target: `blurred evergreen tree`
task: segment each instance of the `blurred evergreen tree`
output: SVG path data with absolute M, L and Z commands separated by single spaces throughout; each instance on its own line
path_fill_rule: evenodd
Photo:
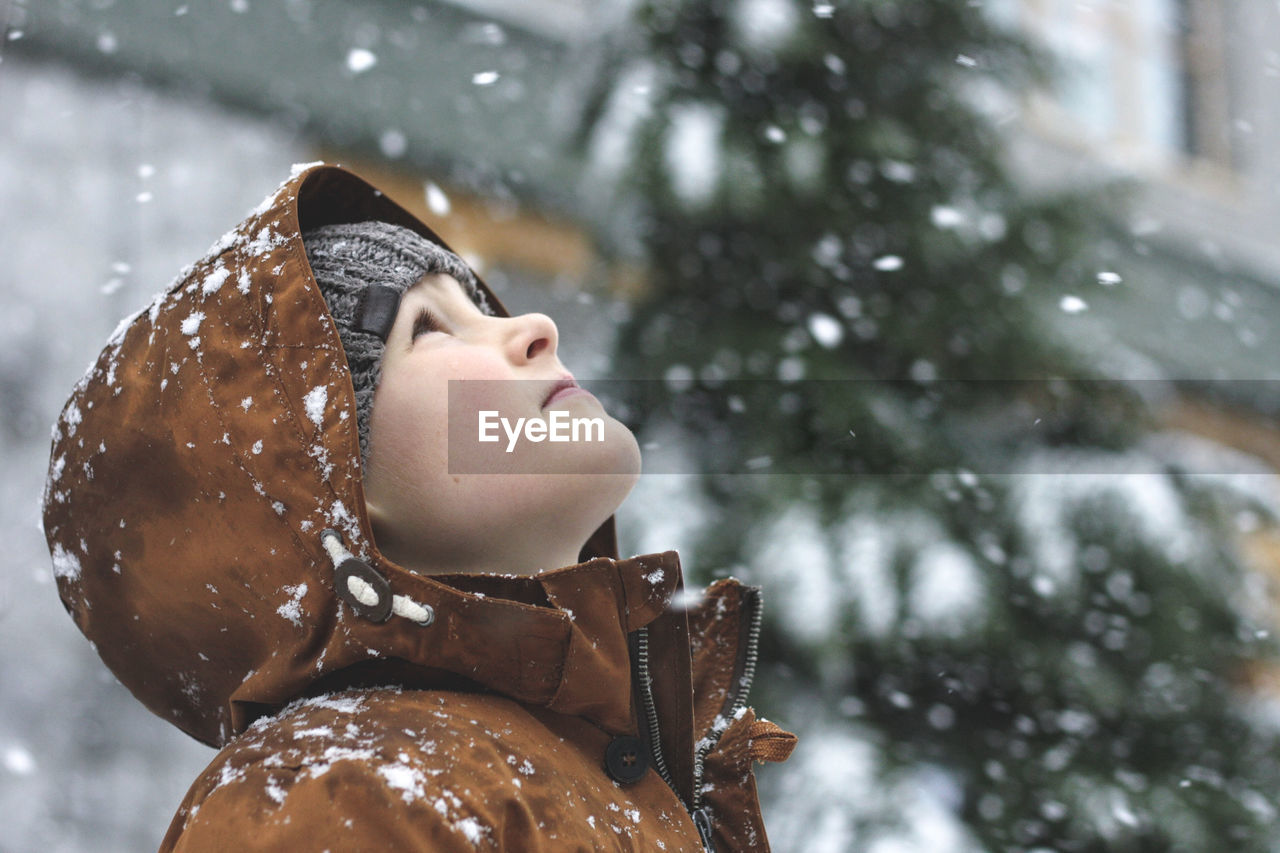
M 736 416 L 633 406 L 641 441 L 674 418 L 705 473 L 699 481 L 712 515 L 688 562 L 694 581 L 729 571 L 765 586 L 771 604 L 753 703 L 790 724 L 853 734 L 874 746 L 877 787 L 939 767 L 949 781 L 938 789 L 970 845 L 991 850 L 1271 850 L 1278 784 L 1276 735 L 1237 696 L 1246 669 L 1275 655 L 1260 579 L 1241 558 L 1238 534 L 1275 511 L 1258 498 L 1177 473 L 1086 475 L 1152 456 L 1139 445 L 1154 423 L 1134 384 L 1109 383 L 1096 363 L 1061 345 L 1032 306 L 1099 287 L 1096 247 L 1118 197 L 1108 189 L 1030 194 L 1005 169 L 994 105 L 1052 79 L 1046 59 L 974 4 L 943 0 L 650 0 L 602 48 L 578 143 L 599 164 L 610 145 L 620 189 L 640 203 L 633 225 L 646 260 L 647 286 L 621 331 L 613 365 L 618 376 L 656 377 L 736 396 Z M 922 838 L 913 805 L 796 775 L 849 772 L 832 746 L 802 740 L 797 762 L 761 777 L 777 849 L 867 849 L 876 837 Z M 783 477 L 728 473 L 737 460 L 764 458 Z

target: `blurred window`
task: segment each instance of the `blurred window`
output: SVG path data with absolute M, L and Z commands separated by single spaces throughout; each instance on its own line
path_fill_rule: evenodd
M 1034 106 L 1034 121 L 1052 135 L 1082 142 L 1136 167 L 1166 168 L 1186 160 L 1202 160 L 1230 168 L 1233 159 L 1228 136 L 1230 105 L 1226 65 L 1224 7 L 1215 0 L 1032 0 L 1022 5 L 1020 24 L 1056 53 L 1063 72 L 1053 93 Z
M 1177 0 L 1180 13 L 1179 50 L 1182 75 L 1181 87 L 1183 128 L 1182 149 L 1189 155 L 1215 161 L 1224 165 L 1232 165 L 1233 159 L 1228 132 L 1231 126 L 1230 92 L 1228 86 L 1224 8 L 1215 0 Z

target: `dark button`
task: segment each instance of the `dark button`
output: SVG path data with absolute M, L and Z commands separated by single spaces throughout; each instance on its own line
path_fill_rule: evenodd
M 641 740 L 633 735 L 616 736 L 607 747 L 605 757 L 607 771 L 612 778 L 621 784 L 630 784 L 639 780 L 648 769 L 648 759 Z
M 335 581 L 336 591 L 340 598 L 352 607 L 356 614 L 375 623 L 385 622 L 392 613 L 392 595 L 388 581 L 365 562 L 355 558 L 350 558 L 343 561 L 335 570 Z M 366 601 L 361 601 L 353 587 L 362 590 Z M 350 578 L 358 578 L 357 583 L 351 583 Z

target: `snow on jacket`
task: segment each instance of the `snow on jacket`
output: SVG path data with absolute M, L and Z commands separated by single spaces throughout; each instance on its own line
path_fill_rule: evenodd
M 44 522 L 61 601 L 109 668 L 151 711 L 220 751 L 183 800 L 162 843 L 162 851 L 282 850 L 531 851 L 767 850 L 752 762 L 786 760 L 796 739 L 745 706 L 754 667 L 761 612 L 760 590 L 724 578 L 700 596 L 684 593 L 679 555 L 672 550 L 620 559 L 612 515 L 583 545 L 577 564 L 527 577 L 494 574 L 421 576 L 397 566 L 378 551 L 364 510 L 353 389 L 338 334 L 308 265 L 300 234 L 315 225 L 375 219 L 398 223 L 444 245 L 425 225 L 357 176 L 339 167 L 311 163 L 295 173 L 146 307 L 122 322 L 59 415 L 44 498 Z M 507 310 L 481 281 L 500 317 Z

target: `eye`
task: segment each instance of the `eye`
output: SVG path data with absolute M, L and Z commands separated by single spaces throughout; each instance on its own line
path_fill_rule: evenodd
M 416 339 L 420 334 L 427 333 L 434 331 L 443 331 L 443 328 L 433 314 L 425 307 L 421 307 L 418 311 L 413 324 L 411 332 L 411 339 Z

